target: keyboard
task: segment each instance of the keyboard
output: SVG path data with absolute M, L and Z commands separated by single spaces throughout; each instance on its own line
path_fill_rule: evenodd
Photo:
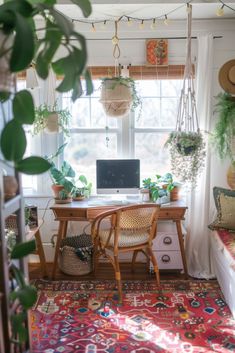
M 132 203 L 126 200 L 115 200 L 113 199 L 109 200 L 101 199 L 99 200 L 89 200 L 88 203 L 89 206 L 110 206 L 108 205 L 113 206 L 124 206 L 129 204 Z

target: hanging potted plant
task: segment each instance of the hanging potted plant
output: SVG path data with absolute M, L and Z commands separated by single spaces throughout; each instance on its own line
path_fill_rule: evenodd
M 171 166 L 172 172 L 177 178 L 178 176 L 180 182 L 190 183 L 192 187 L 196 186 L 197 178 L 203 167 L 206 153 L 205 150 L 205 143 L 202 135 L 200 131 L 197 113 L 194 86 L 194 82 L 191 54 L 191 34 L 192 12 L 192 7 L 190 4 L 189 7 L 187 22 L 188 33 L 187 38 L 187 55 L 184 75 L 183 86 L 181 93 L 178 109 L 176 128 L 169 136 L 165 145 L 169 148 L 171 159 Z
M 205 143 L 202 135 L 200 131 L 196 132 L 191 132 L 173 131 L 169 136 L 169 137 L 165 144 L 169 149 L 171 160 L 171 168 L 173 173 L 179 178 L 180 182 L 190 183 L 195 187 L 198 175 L 204 165 L 204 161 L 206 153 L 205 150 Z
M 213 131 L 211 141 L 220 158 L 223 159 L 228 158 L 232 161 L 227 172 L 227 181 L 229 186 L 233 189 L 235 188 L 235 98 L 228 93 L 221 93 L 217 96 L 216 111 L 219 115 L 218 120 Z
M 140 109 L 139 115 L 140 115 L 142 103 L 140 98 L 136 89 L 135 81 L 132 78 L 119 76 L 115 77 L 110 78 L 108 77 L 102 79 L 101 88 L 101 97 L 100 101 L 102 104 L 106 114 L 111 117 L 122 117 L 126 115 L 130 110 L 135 110 L 139 105 Z
M 33 134 L 35 135 L 43 131 L 47 133 L 55 133 L 62 132 L 66 135 L 70 134 L 69 133 L 69 122 L 72 117 L 68 109 L 69 108 L 63 109 L 59 109 L 57 104 L 56 102 L 53 106 L 49 106 L 45 104 L 40 105 L 39 107 L 35 108 L 35 119 L 33 123 L 33 128 L 32 126 Z

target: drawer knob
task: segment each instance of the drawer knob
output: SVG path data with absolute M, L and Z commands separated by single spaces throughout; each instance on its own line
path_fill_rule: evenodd
M 73 213 L 68 214 L 72 217 L 73 215 Z
M 172 244 L 172 240 L 169 236 L 165 236 L 167 237 L 164 237 L 163 242 L 165 245 L 169 245 Z
M 164 263 L 169 263 L 170 261 L 170 256 L 165 254 L 165 256 L 164 254 L 161 258 L 161 261 Z

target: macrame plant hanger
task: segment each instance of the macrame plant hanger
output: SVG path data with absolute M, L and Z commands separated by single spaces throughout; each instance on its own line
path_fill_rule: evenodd
M 188 4 L 187 31 L 187 51 L 183 82 L 183 87 L 182 87 L 177 116 L 176 131 L 194 132 L 200 132 L 197 113 L 195 95 L 193 79 L 193 69 L 191 57 L 191 39 L 192 17 L 192 5 Z
M 118 21 L 115 21 L 115 33 L 113 37 L 112 38 L 112 44 L 114 45 L 113 50 L 113 56 L 115 60 L 114 71 L 114 76 L 117 77 L 120 75 L 120 68 L 118 62 L 119 57 L 120 59 L 120 49 L 119 45 L 118 28 Z
M 167 144 L 169 147 L 171 158 L 171 165 L 172 173 L 178 178 L 180 182 L 186 183 L 190 183 L 192 187 L 196 187 L 197 178 L 204 165 L 205 153 L 205 144 L 201 133 L 199 127 L 196 105 L 193 77 L 194 76 L 191 55 L 191 39 L 192 17 L 192 5 L 187 4 L 188 9 L 187 26 L 187 41 L 186 60 L 184 72 L 183 83 L 177 114 L 176 129 L 170 135 Z

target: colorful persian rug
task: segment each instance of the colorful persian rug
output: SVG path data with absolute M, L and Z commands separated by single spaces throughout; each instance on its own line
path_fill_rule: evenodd
M 221 293 L 219 286 L 216 281 L 161 281 L 161 288 L 157 288 L 154 282 L 136 281 L 124 281 L 123 286 L 123 305 L 119 305 L 114 281 L 95 281 L 71 282 L 67 281 L 51 282 L 36 280 L 34 284 L 38 289 L 38 299 L 36 305 L 31 311 L 31 340 L 32 346 L 31 353 L 97 353 L 101 352 L 112 353 L 156 353 L 160 352 L 173 353 L 192 353 L 217 352 L 226 353 L 235 352 L 235 323 Z

